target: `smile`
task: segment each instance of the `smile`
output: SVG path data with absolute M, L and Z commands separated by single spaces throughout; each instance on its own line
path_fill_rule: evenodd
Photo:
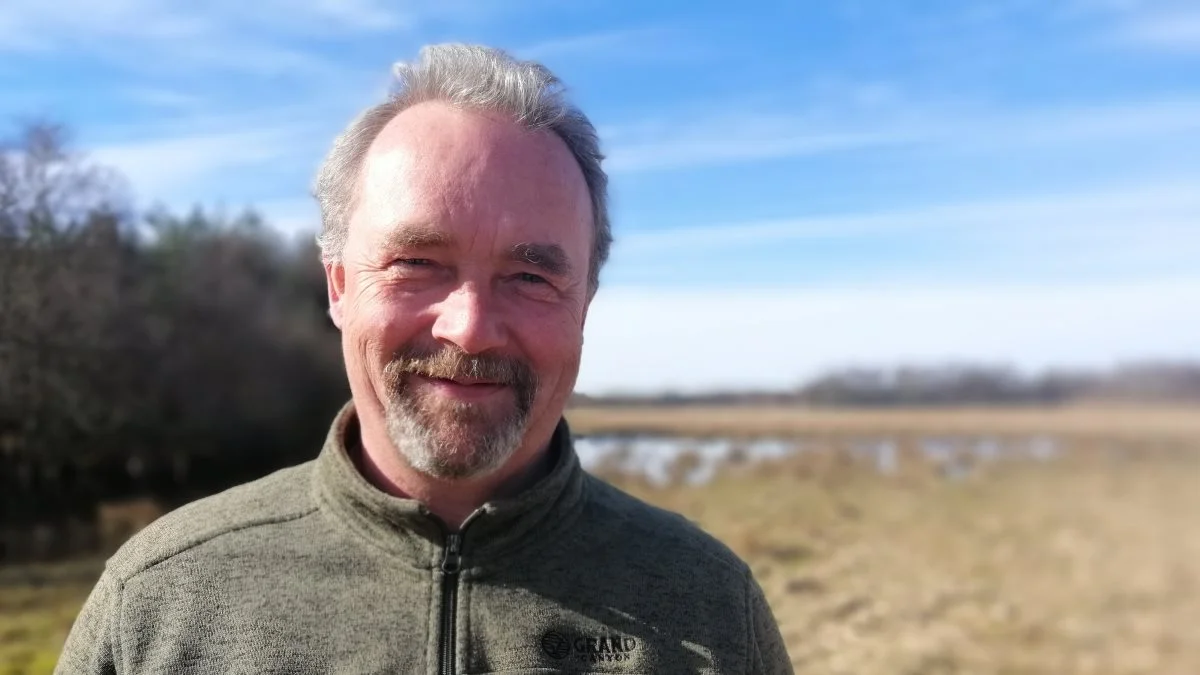
M 468 379 L 445 379 L 416 375 L 415 378 L 425 386 L 434 390 L 440 395 L 446 396 L 462 400 L 483 400 L 510 387 L 502 383 Z

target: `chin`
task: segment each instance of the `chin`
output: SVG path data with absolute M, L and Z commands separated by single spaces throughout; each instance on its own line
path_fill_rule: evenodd
M 398 405 L 388 405 L 387 424 L 388 435 L 403 459 L 416 471 L 431 477 L 443 480 L 470 480 L 483 478 L 495 473 L 507 465 L 520 448 L 525 436 L 526 420 L 507 419 L 500 423 L 480 425 L 478 419 L 465 424 L 449 420 L 431 420 L 421 411 Z

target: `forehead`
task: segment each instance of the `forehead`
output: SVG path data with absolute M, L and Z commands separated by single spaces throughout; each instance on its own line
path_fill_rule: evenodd
M 581 237 L 590 242 L 592 217 L 590 200 L 583 174 L 565 143 L 550 131 L 530 131 L 503 117 L 458 109 L 436 102 L 419 104 L 401 112 L 387 124 L 374 141 L 365 158 L 351 227 L 367 238 L 386 237 L 408 222 L 462 231 L 473 238 L 482 235 L 502 238 L 535 236 L 560 242 Z

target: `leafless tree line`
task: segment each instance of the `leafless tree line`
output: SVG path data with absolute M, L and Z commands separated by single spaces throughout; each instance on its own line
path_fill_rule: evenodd
M 252 211 L 231 216 L 213 211 L 133 213 L 120 177 L 69 152 L 62 128 L 37 123 L 0 148 L 0 531 L 26 530 L 38 523 L 67 518 L 89 520 L 102 502 L 140 497 L 178 502 L 314 456 L 333 412 L 347 395 L 336 335 L 324 311 L 324 284 L 314 243 L 288 243 L 272 233 Z M 0 536 L 0 561 L 6 558 L 4 537 Z

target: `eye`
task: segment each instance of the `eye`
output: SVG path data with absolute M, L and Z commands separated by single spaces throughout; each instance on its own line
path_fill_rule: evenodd
M 402 258 L 394 261 L 393 265 L 410 266 L 418 267 L 421 266 L 428 266 L 433 264 L 432 260 L 420 258 Z
M 545 284 L 549 283 L 546 279 L 538 275 L 531 273 L 520 273 L 516 276 L 520 281 L 535 284 Z

